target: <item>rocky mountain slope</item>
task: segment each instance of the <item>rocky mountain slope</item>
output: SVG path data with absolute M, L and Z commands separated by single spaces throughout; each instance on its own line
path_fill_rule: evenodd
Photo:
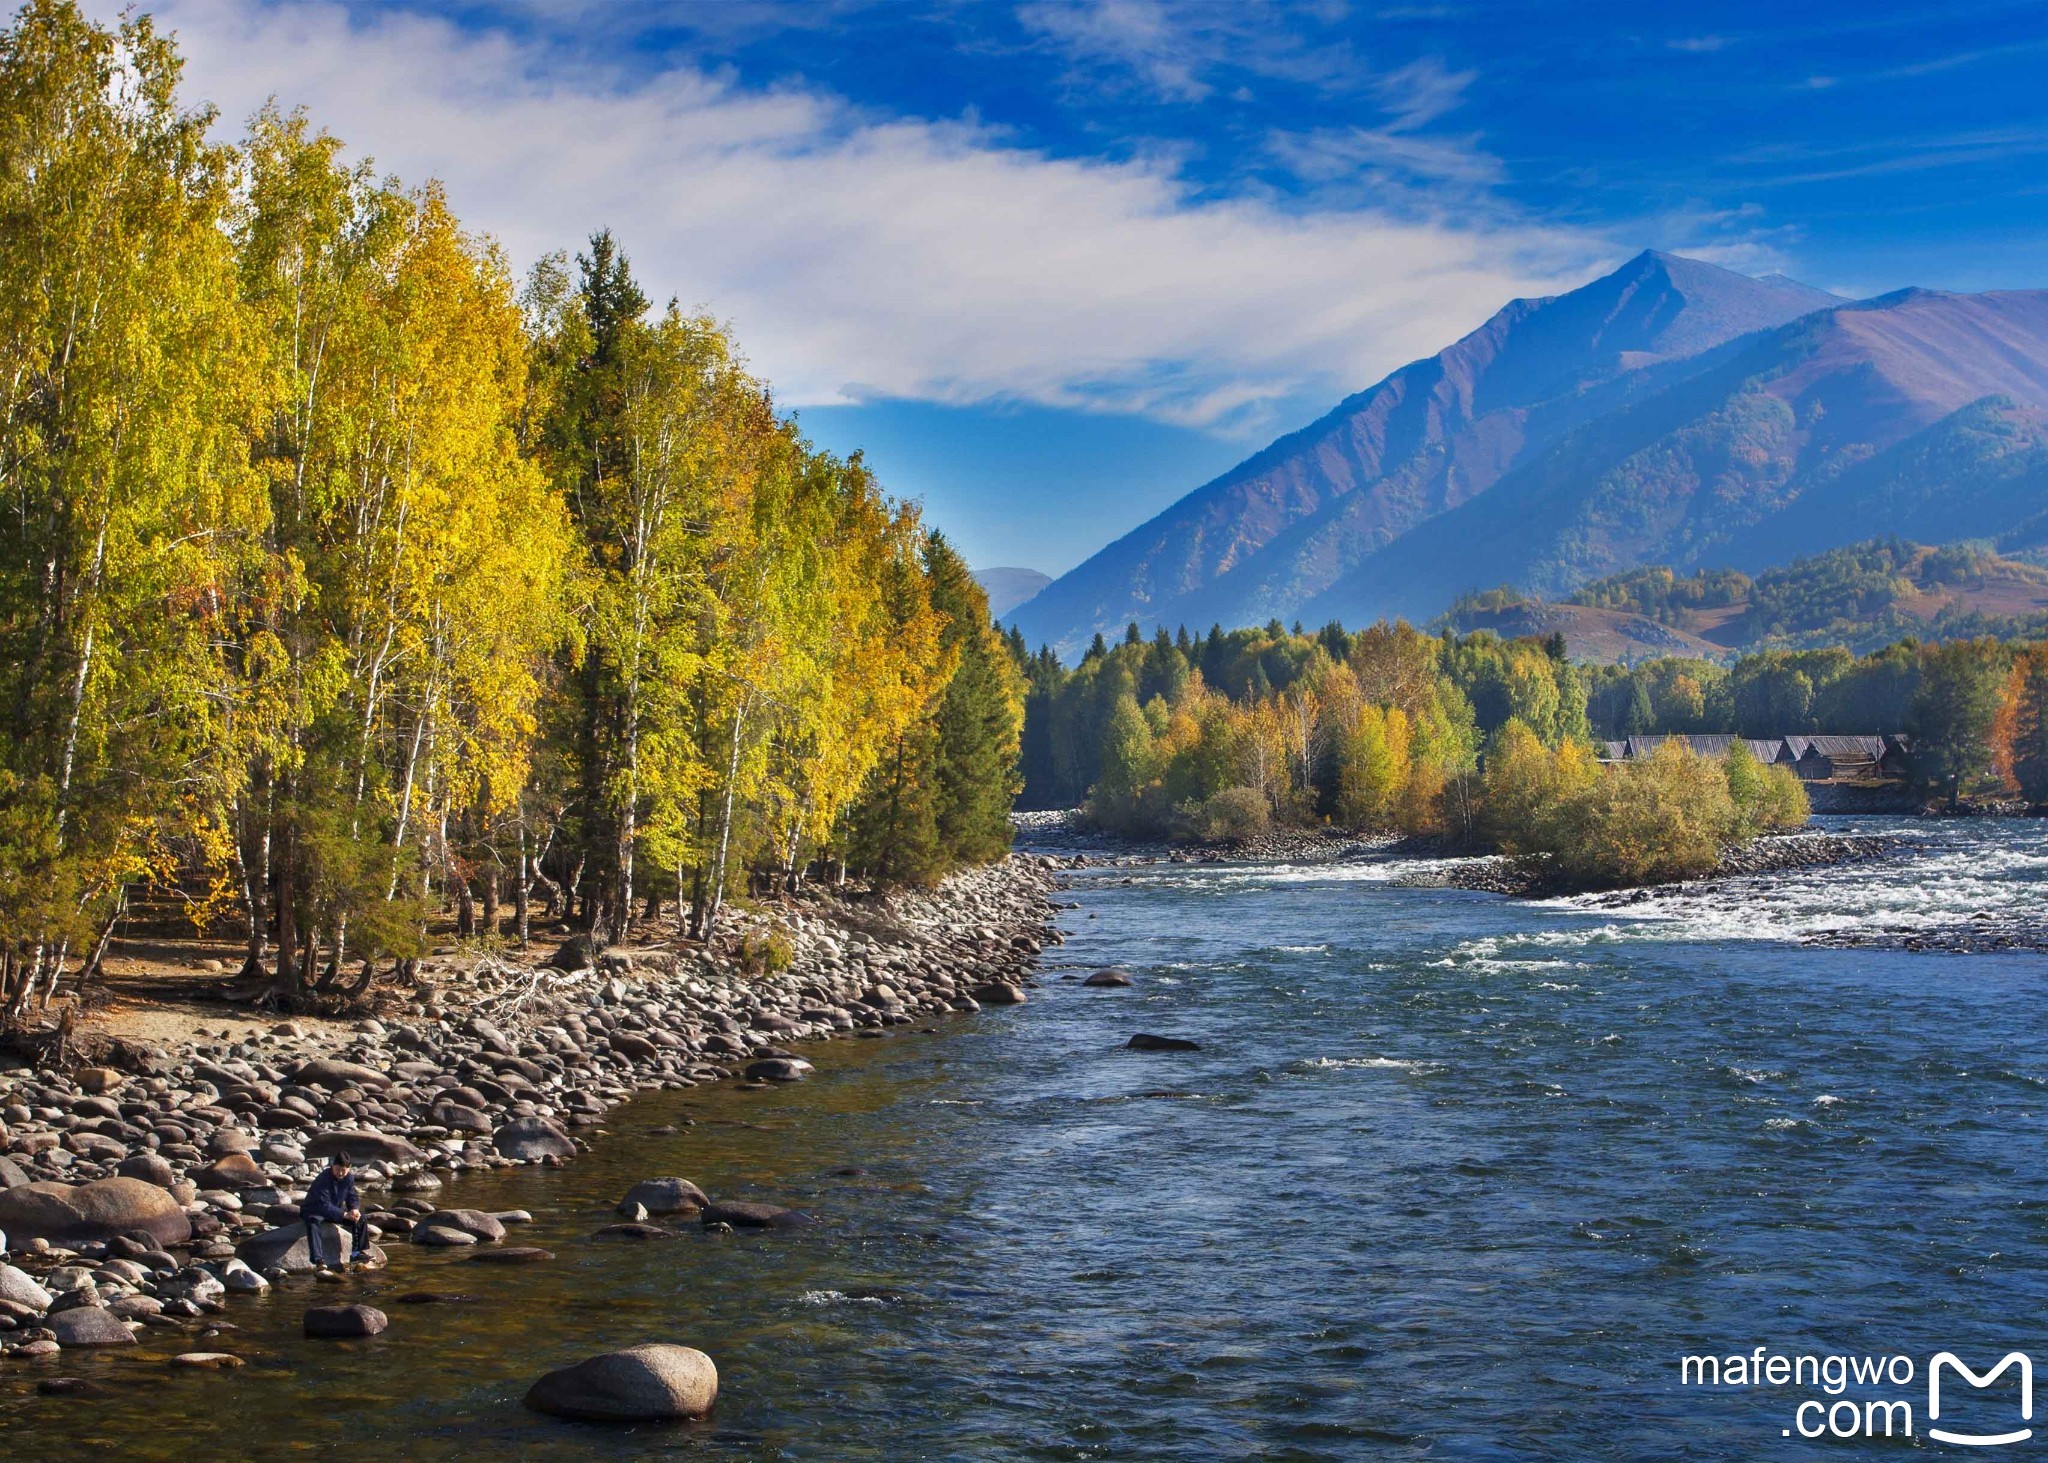
M 1070 644 L 1129 621 L 1243 621 L 1283 613 L 1337 583 L 1353 565 L 1421 523 L 1484 494 L 1506 474 L 1581 426 L 1697 369 L 1726 343 L 1840 302 L 1834 296 L 1785 279 L 1758 280 L 1698 262 L 1647 252 L 1613 273 L 1563 296 L 1511 302 L 1484 325 L 1437 356 L 1411 364 L 1193 493 L 1047 587 L 1014 617 L 1030 639 Z
M 1515 302 L 1441 355 L 1412 365 L 1191 495 L 1042 591 L 1015 615 L 1027 638 L 1072 649 L 1131 620 L 1170 626 L 1437 616 L 1465 591 L 1503 585 L 1555 601 L 1585 581 L 1647 565 L 1726 565 L 1752 572 L 1886 534 L 1930 544 L 1982 538 L 2013 554 L 2048 545 L 2048 290 L 1963 295 L 1918 289 L 1850 303 L 1783 279 L 1755 280 L 1694 261 L 1646 253 L 1612 275 L 1556 299 Z

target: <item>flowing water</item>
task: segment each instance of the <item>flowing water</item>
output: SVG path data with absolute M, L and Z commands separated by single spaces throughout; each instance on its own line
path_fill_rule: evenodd
M 554 1264 L 501 1269 L 399 1247 L 391 1270 L 347 1287 L 393 1316 L 372 1342 L 305 1342 L 295 1333 L 312 1286 L 230 1308 L 243 1372 L 172 1375 L 169 1342 L 0 1371 L 0 1457 L 160 1457 L 926 1459 L 1712 1458 L 1858 1456 L 1886 1445 L 1788 1437 L 1799 1402 L 1840 1400 L 1819 1386 L 1681 1386 L 1683 1354 L 1906 1355 L 1919 1366 L 1912 1384 L 1846 1391 L 1907 1400 L 1924 1449 L 1927 1358 L 1949 1349 L 1980 1369 L 2015 1347 L 2048 1361 L 2047 957 L 1806 948 L 1799 938 L 1846 929 L 1909 932 L 2036 911 L 2048 858 L 2040 823 L 1913 826 L 1920 850 L 1879 864 L 1791 873 L 1617 907 L 1400 887 L 1394 865 L 1144 865 L 1078 873 L 1063 946 L 1030 1005 L 960 1020 L 937 1035 L 825 1044 L 805 1089 L 663 1094 L 618 1111 L 596 1151 L 561 1173 L 524 1170 L 451 1184 L 447 1203 L 531 1210 Z M 701 1346 L 719 1361 L 724 1390 L 709 1423 L 617 1431 L 540 1419 L 517 1405 L 533 1376 L 596 1351 L 656 1338 Z M 671 1172 L 719 1193 L 801 1205 L 824 1222 L 804 1233 L 630 1243 L 589 1238 L 631 1180 Z M 2010 1425 L 2016 1396 L 1951 1386 L 1943 1421 Z M 54 1372 L 103 1380 L 106 1396 L 41 1397 L 32 1379 Z M 1112 963 L 1133 971 L 1134 990 L 1085 989 L 1061 976 Z M 1195 1038 L 1198 1053 L 1123 1052 L 1137 1030 Z M 421 1287 L 470 1293 L 459 1305 L 388 1304 Z

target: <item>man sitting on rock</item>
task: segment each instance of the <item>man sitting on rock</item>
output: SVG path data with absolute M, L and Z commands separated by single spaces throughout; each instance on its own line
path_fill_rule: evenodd
M 368 1222 L 363 1216 L 348 1154 L 338 1152 L 331 1157 L 329 1167 L 313 1181 L 301 1206 L 301 1216 L 306 1225 L 309 1258 L 317 1271 L 323 1274 L 333 1274 L 332 1265 L 325 1254 L 326 1236 L 324 1226 L 329 1223 L 350 1226 L 352 1269 L 367 1269 Z

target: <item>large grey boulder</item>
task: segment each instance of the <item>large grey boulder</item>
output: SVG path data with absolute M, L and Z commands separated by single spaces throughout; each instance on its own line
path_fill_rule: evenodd
M 418 1222 L 422 1226 L 440 1226 L 466 1234 L 479 1241 L 494 1243 L 501 1241 L 507 1236 L 504 1224 L 493 1215 L 476 1209 L 453 1209 L 437 1211 L 426 1216 Z
M 492 1131 L 492 1119 L 479 1108 L 446 1100 L 433 1103 L 428 1115 L 431 1124 L 462 1133 L 487 1133 Z
M 606 948 L 604 942 L 588 934 L 577 934 L 562 943 L 544 964 L 543 968 L 550 968 L 569 973 L 592 969 Z
M 643 1422 L 703 1417 L 711 1410 L 718 1390 L 717 1368 L 708 1355 L 693 1348 L 666 1344 L 646 1344 L 592 1358 L 542 1376 L 524 1397 L 526 1407 L 553 1416 L 599 1422 Z
M 168 1190 L 178 1182 L 178 1175 L 169 1162 L 156 1152 L 137 1152 L 119 1162 L 117 1169 L 118 1175 L 136 1179 Z
M 49 1317 L 45 1323 L 54 1334 L 61 1347 L 76 1348 L 134 1344 L 135 1337 L 126 1324 L 106 1309 L 95 1305 L 85 1305 L 62 1311 Z
M 212 1163 L 193 1172 L 192 1179 L 200 1190 L 238 1190 L 269 1187 L 273 1181 L 261 1163 L 244 1151 L 231 1151 L 223 1154 Z
M 0 1264 L 0 1299 L 44 1312 L 50 1307 L 53 1298 L 50 1292 L 31 1276 L 14 1266 Z
M 315 1086 L 337 1091 L 349 1087 L 380 1090 L 391 1086 L 391 1078 L 375 1068 L 336 1059 L 320 1058 L 305 1062 L 290 1075 L 290 1081 L 303 1086 Z
M 236 1257 L 258 1272 L 279 1271 L 304 1274 L 314 1269 L 307 1243 L 305 1223 L 299 1220 L 247 1237 L 236 1246 Z M 338 1263 L 347 1263 L 356 1258 L 348 1231 L 339 1225 L 324 1224 L 325 1253 L 338 1257 Z M 384 1258 L 374 1244 L 366 1248 L 363 1258 L 379 1264 Z
M 619 1203 L 618 1211 L 627 1214 L 636 1204 L 649 1215 L 660 1215 L 697 1212 L 712 1202 L 702 1189 L 687 1179 L 675 1177 L 662 1177 L 643 1180 L 633 1186 Z
M 535 1116 L 514 1119 L 498 1128 L 493 1136 L 493 1145 L 499 1156 L 524 1161 L 531 1161 L 551 1156 L 564 1159 L 573 1157 L 577 1151 L 573 1140 L 558 1126 L 547 1119 Z
M 371 1130 L 330 1130 L 318 1134 L 303 1145 L 302 1151 L 308 1159 L 326 1160 L 336 1153 L 344 1153 L 355 1163 L 379 1162 L 386 1164 L 402 1164 L 424 1162 L 427 1155 L 408 1141 Z
M 409 1241 L 415 1245 L 434 1247 L 464 1247 L 476 1245 L 478 1241 L 477 1237 L 465 1231 L 440 1223 L 422 1221 L 413 1228 Z
M 769 1204 L 747 1201 L 720 1201 L 705 1205 L 699 1216 L 705 1227 L 722 1224 L 737 1228 L 795 1229 L 809 1225 L 812 1221 L 809 1216 L 799 1211 Z
M 344 1339 L 374 1336 L 387 1329 L 388 1319 L 382 1311 L 366 1305 L 353 1304 L 310 1308 L 303 1317 L 303 1333 L 307 1338 L 326 1339 Z
M 40 1238 L 58 1245 L 73 1246 L 138 1231 L 147 1233 L 159 1244 L 182 1244 L 191 1238 L 190 1219 L 167 1190 L 135 1178 L 113 1177 L 81 1185 L 40 1182 L 0 1190 L 0 1227 L 17 1243 Z

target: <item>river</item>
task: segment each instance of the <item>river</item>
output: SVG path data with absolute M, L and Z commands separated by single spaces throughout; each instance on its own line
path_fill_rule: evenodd
M 313 1286 L 230 1306 L 235 1332 L 199 1344 L 242 1353 L 241 1372 L 170 1374 L 165 1332 L 119 1355 L 68 1353 L 53 1370 L 106 1382 L 105 1396 L 38 1396 L 28 1363 L 0 1373 L 0 1433 L 12 1458 L 253 1458 L 1216 1459 L 1841 1457 L 1866 1445 L 1786 1436 L 1819 1388 L 1680 1385 L 1685 1354 L 1904 1355 L 1921 1367 L 1913 1383 L 1844 1393 L 1907 1399 L 1924 1435 L 1927 1358 L 1945 1349 L 1982 1368 L 2015 1347 L 2048 1361 L 2048 1222 L 2046 956 L 1810 948 L 1800 938 L 1842 930 L 1908 932 L 2037 910 L 2048 866 L 2042 823 L 1896 824 L 1923 845 L 1900 859 L 1726 884 L 1622 908 L 1401 886 L 1396 865 L 1138 865 L 1077 872 L 1066 929 L 1030 1005 L 958 1020 L 936 1035 L 824 1044 L 805 1088 L 665 1093 L 615 1112 L 595 1152 L 563 1171 L 522 1170 L 452 1183 L 446 1203 L 535 1212 L 519 1239 L 555 1249 L 552 1265 L 488 1268 L 400 1246 L 391 1269 L 340 1289 L 388 1309 L 392 1329 L 369 1343 L 305 1342 L 296 1327 Z M 684 1341 L 718 1359 L 722 1399 L 708 1423 L 621 1433 L 527 1415 L 517 1400 L 540 1371 L 642 1339 Z M 632 1180 L 672 1172 L 724 1195 L 797 1204 L 823 1221 L 808 1232 L 631 1243 L 589 1238 Z M 2005 1421 L 2014 1400 L 1952 1387 L 1944 1419 Z M 1133 990 L 1085 989 L 1064 977 L 1113 963 L 1134 973 Z M 1124 1052 L 1138 1030 L 1199 1040 L 1197 1053 Z M 420 1287 L 467 1292 L 470 1302 L 422 1307 L 390 1302 Z

